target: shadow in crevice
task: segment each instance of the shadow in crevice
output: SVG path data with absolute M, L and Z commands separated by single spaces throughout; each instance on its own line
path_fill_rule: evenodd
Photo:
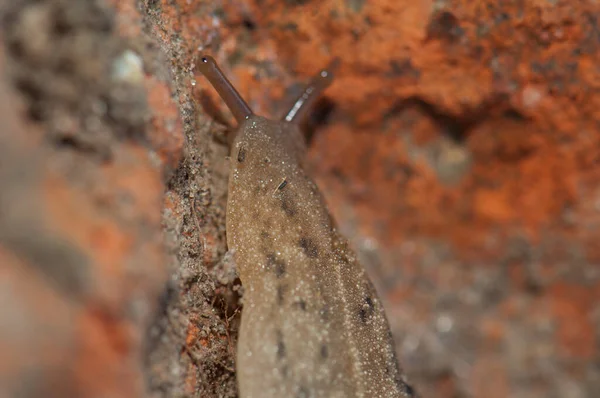
M 332 115 L 336 108 L 335 102 L 327 97 L 323 97 L 316 103 L 312 111 L 305 122 L 301 126 L 303 132 L 305 136 L 308 145 L 310 146 L 316 132 L 321 128 L 329 124 Z
M 469 134 L 472 130 L 483 122 L 493 117 L 501 117 L 518 121 L 527 121 L 529 118 L 509 103 L 509 98 L 507 94 L 499 93 L 491 96 L 487 99 L 485 99 L 478 105 L 459 114 L 454 114 L 418 96 L 411 96 L 397 101 L 384 115 L 384 119 L 392 118 L 406 110 L 415 108 L 431 118 L 449 138 L 458 144 L 462 144 L 468 138 Z

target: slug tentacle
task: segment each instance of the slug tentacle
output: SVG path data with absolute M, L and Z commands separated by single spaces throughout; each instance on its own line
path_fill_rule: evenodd
M 202 56 L 199 68 L 202 73 L 209 81 L 226 104 L 239 124 L 240 124 L 249 117 L 253 115 L 253 112 L 235 88 L 223 73 L 213 58 L 209 56 Z
M 339 59 L 335 58 L 329 65 L 328 67 L 320 71 L 311 81 L 306 87 L 302 93 L 295 102 L 284 118 L 285 121 L 298 124 L 302 124 L 304 120 L 316 102 L 322 92 L 330 85 L 333 80 L 335 70 L 339 64 Z

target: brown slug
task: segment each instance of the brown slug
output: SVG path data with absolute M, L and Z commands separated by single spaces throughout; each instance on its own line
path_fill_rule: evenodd
M 368 277 L 344 238 L 337 232 L 319 189 L 304 170 L 305 141 L 298 126 L 306 116 L 320 94 L 332 81 L 331 71 L 323 70 L 311 82 L 282 121 L 274 121 L 255 115 L 221 71 L 211 57 L 204 56 L 198 67 L 222 98 L 237 120 L 239 126 L 231 148 L 231 159 L 226 220 L 227 243 L 233 255 L 244 289 L 243 306 L 236 361 L 239 393 L 242 398 L 278 397 L 414 397 L 413 389 L 405 383 L 396 358 L 390 328 L 380 301 Z

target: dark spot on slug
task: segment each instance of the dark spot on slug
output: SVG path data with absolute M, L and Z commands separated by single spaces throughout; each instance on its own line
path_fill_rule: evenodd
M 246 157 L 246 150 L 244 147 L 240 147 L 240 148 L 238 152 L 237 159 L 239 163 L 241 163 L 245 161 Z
M 282 190 L 288 183 L 287 180 L 284 179 L 277 188 L 278 190 Z
M 300 386 L 300 387 L 296 395 L 296 398 L 309 398 L 310 396 L 310 392 L 308 388 L 304 386 Z
M 277 288 L 277 300 L 279 305 L 282 306 L 284 302 L 285 291 L 285 287 L 282 285 L 278 285 Z
M 273 270 L 278 279 L 284 276 L 286 272 L 286 266 L 284 261 L 276 258 L 277 257 L 273 254 L 268 254 L 267 257 L 267 269 L 269 270 Z
M 322 359 L 327 359 L 328 357 L 328 346 L 325 344 L 324 343 L 321 347 L 320 351 L 320 355 Z
M 286 353 L 285 345 L 283 341 L 279 341 L 278 343 L 277 350 L 277 355 L 279 359 L 283 359 L 285 357 Z
M 268 232 L 267 232 L 263 230 L 262 232 L 261 230 L 260 236 L 262 240 L 266 240 L 270 237 L 269 236 Z
M 361 320 L 362 323 L 366 323 L 368 319 L 366 311 L 364 308 L 361 308 L 359 312 L 359 316 Z
M 299 240 L 299 245 L 303 250 L 306 256 L 310 257 L 311 258 L 317 258 L 319 255 L 318 251 L 318 247 L 314 242 L 313 240 L 309 238 L 304 237 Z
M 323 321 L 328 321 L 329 319 L 329 308 L 326 304 L 319 312 L 320 315 Z
M 280 278 L 285 274 L 285 267 L 284 263 L 280 262 L 277 262 L 276 265 L 275 272 L 277 277 Z
M 306 302 L 304 300 L 300 299 L 300 300 L 294 303 L 295 305 L 303 311 L 306 311 L 307 305 L 306 307 Z
M 393 370 L 389 363 L 388 363 L 385 368 L 385 372 L 386 376 L 389 376 L 393 371 Z
M 285 344 L 283 340 L 283 335 L 282 333 L 279 329 L 277 332 L 277 356 L 279 359 L 283 359 L 286 355 L 286 349 Z
M 273 222 L 274 224 L 273 218 L 275 217 L 267 215 L 265 216 L 263 213 L 263 221 L 262 226 L 264 231 L 268 231 L 273 229 Z
M 366 296 L 364 300 L 364 302 L 359 311 L 359 316 L 362 322 L 363 323 L 367 323 L 367 322 L 371 317 L 374 314 L 375 310 L 374 304 L 372 298 L 368 296 Z
M 294 217 L 297 213 L 297 210 L 294 201 L 290 198 L 288 194 L 284 194 L 282 193 L 279 198 L 280 198 L 281 207 L 285 214 L 290 217 Z

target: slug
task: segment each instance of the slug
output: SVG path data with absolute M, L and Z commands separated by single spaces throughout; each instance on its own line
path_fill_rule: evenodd
M 238 339 L 236 363 L 239 394 L 242 398 L 276 397 L 414 397 L 414 391 L 403 379 L 394 350 L 390 328 L 380 301 L 368 277 L 344 238 L 337 231 L 320 192 L 303 167 L 306 143 L 299 127 L 319 95 L 331 82 L 332 72 L 324 69 L 310 83 L 283 120 L 273 121 L 254 114 L 211 57 L 203 56 L 198 68 L 219 94 L 235 117 L 239 125 L 231 147 L 231 167 L 229 179 L 226 219 L 227 244 L 233 255 L 244 290 L 244 305 Z

